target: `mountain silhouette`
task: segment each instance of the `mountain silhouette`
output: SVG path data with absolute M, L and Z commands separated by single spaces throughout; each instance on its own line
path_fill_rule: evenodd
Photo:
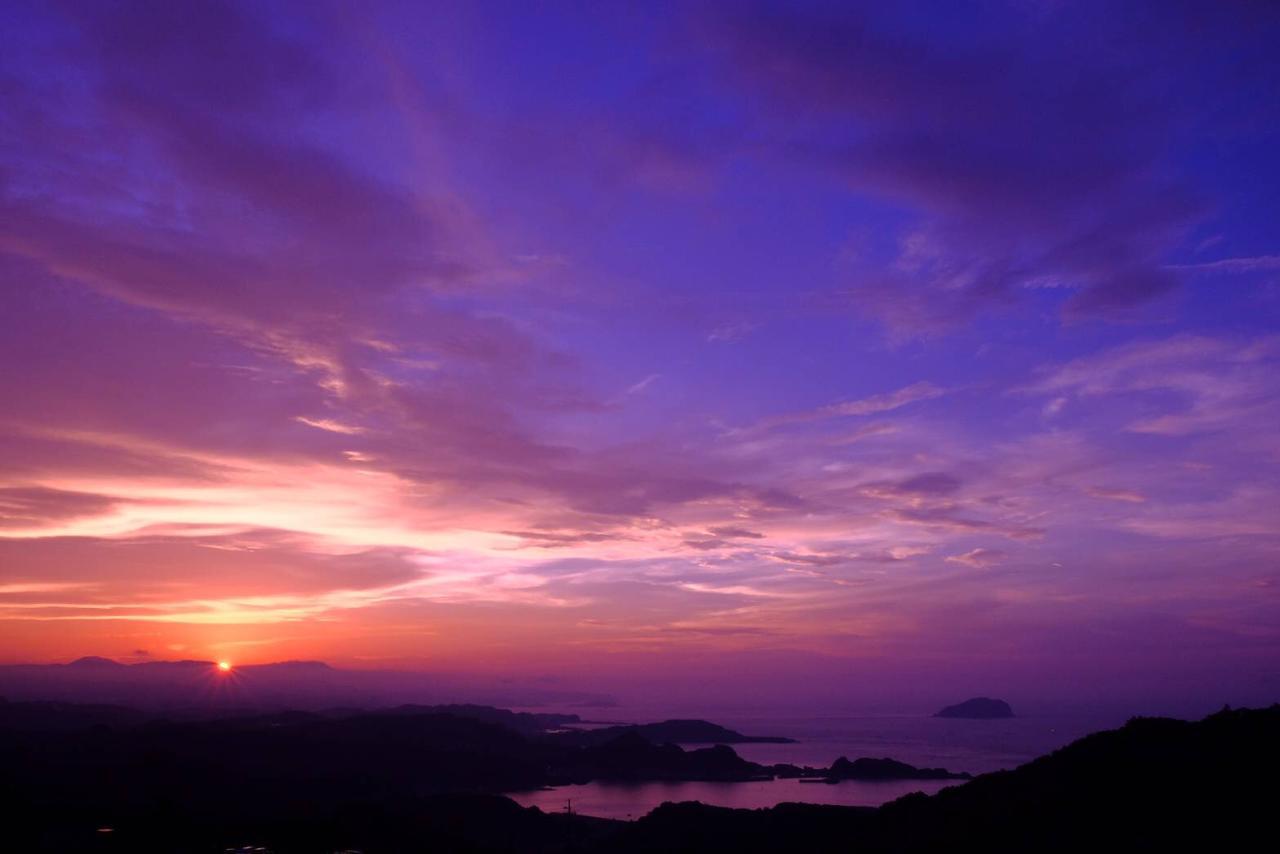
M 776 852 L 837 849 L 864 852 L 923 852 L 943 849 L 993 852 L 1107 850 L 1248 850 L 1246 843 L 1270 833 L 1275 770 L 1280 759 L 1280 705 L 1260 710 L 1225 710 L 1198 722 L 1137 718 L 1118 730 L 1097 733 L 1013 770 L 983 775 L 932 796 L 910 795 L 877 809 L 793 804 L 758 810 L 733 810 L 694 803 L 665 804 L 633 823 L 524 810 L 496 792 L 574 780 L 750 779 L 762 769 L 723 745 L 688 751 L 673 745 L 655 745 L 634 731 L 586 748 L 560 740 L 552 730 L 533 737 L 506 726 L 460 715 L 396 710 L 347 716 L 300 712 L 201 721 L 103 720 L 78 729 L 31 726 L 47 709 L 24 703 L 0 703 L 0 796 L 8 809 L 5 843 L 15 850 L 217 851 L 254 844 L 276 851 L 341 850 L 438 850 L 484 852 Z M 876 760 L 849 768 L 887 768 Z

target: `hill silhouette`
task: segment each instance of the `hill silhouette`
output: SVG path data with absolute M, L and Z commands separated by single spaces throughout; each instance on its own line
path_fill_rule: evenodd
M 1195 723 L 1165 719 L 1135 719 L 1119 730 L 1098 733 L 1011 771 L 988 774 L 931 796 L 911 795 L 877 809 L 788 804 L 762 810 L 733 810 L 692 803 L 663 805 L 635 823 L 526 810 L 493 792 L 575 779 L 739 779 L 762 770 L 723 745 L 692 751 L 652 743 L 632 731 L 604 744 L 584 747 L 558 742 L 555 733 L 532 737 L 495 723 L 453 714 L 404 711 L 336 717 L 302 712 L 198 722 L 97 723 L 79 730 L 39 731 L 21 725 L 39 710 L 0 717 L 0 793 L 11 817 L 4 832 L 13 850 L 219 851 L 239 845 L 264 845 L 277 852 L 322 850 L 595 851 L 775 851 L 844 849 L 877 852 L 960 850 L 1000 851 L 1106 849 L 1228 850 L 1269 831 L 1276 763 L 1280 758 L 1280 706 L 1259 710 L 1227 710 Z
M 1260 710 L 1227 710 L 1195 723 L 1166 719 L 1135 719 L 1121 729 L 1094 734 L 1014 770 L 984 775 L 931 796 L 913 794 L 874 810 L 787 803 L 768 810 L 734 810 L 695 804 L 665 804 L 621 832 L 613 844 L 614 851 L 737 851 L 754 852 L 841 848 L 861 852 L 921 852 L 947 850 L 996 852 L 1105 850 L 1178 851 L 1249 850 L 1248 840 L 1269 836 L 1274 802 L 1274 772 L 1280 757 L 1280 705 Z

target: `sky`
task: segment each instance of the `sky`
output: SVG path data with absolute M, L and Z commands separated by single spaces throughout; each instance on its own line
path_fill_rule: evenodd
M 6 3 L 0 14 L 0 661 L 53 663 L 89 653 L 121 659 L 327 660 L 334 665 L 528 677 L 625 690 L 889 697 L 924 691 L 1051 697 L 1280 698 L 1280 238 L 1280 9 L 1266 2 L 973 3 Z

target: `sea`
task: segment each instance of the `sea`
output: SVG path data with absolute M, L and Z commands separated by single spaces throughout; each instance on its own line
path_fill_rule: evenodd
M 783 736 L 796 740 L 786 744 L 752 743 L 732 745 L 743 758 L 762 764 L 788 763 L 826 768 L 837 758 L 886 757 L 921 767 L 940 767 L 955 772 L 978 774 L 1012 768 L 1053 751 L 1092 732 L 1122 726 L 1127 716 L 1119 713 L 1075 712 L 1031 714 L 1000 720 L 967 720 L 938 718 L 921 714 L 885 714 L 818 717 L 788 717 L 722 714 L 708 719 L 748 735 Z M 739 808 L 763 808 L 786 802 L 866 806 L 878 806 L 913 792 L 935 793 L 957 781 L 845 781 L 829 783 L 782 780 L 727 783 L 700 782 L 626 783 L 596 782 L 508 794 L 523 806 L 536 806 L 546 812 L 571 810 L 579 814 L 618 819 L 637 819 L 665 802 L 699 801 L 705 804 Z M 662 719 L 650 716 L 638 717 L 613 714 L 610 723 Z M 688 749 L 706 745 L 684 745 Z

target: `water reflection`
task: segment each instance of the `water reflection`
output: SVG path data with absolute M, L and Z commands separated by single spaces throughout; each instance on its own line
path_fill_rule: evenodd
M 934 793 L 949 785 L 955 785 L 955 781 L 844 781 L 832 784 L 818 783 L 803 783 L 794 778 L 768 781 L 727 783 L 705 782 L 592 783 L 557 787 L 553 789 L 508 794 L 522 806 L 537 806 L 545 812 L 563 811 L 570 801 L 575 813 L 608 818 L 633 819 L 641 817 L 663 802 L 698 801 L 711 805 L 752 809 L 768 807 L 788 801 L 855 806 L 878 806 L 912 792 Z

